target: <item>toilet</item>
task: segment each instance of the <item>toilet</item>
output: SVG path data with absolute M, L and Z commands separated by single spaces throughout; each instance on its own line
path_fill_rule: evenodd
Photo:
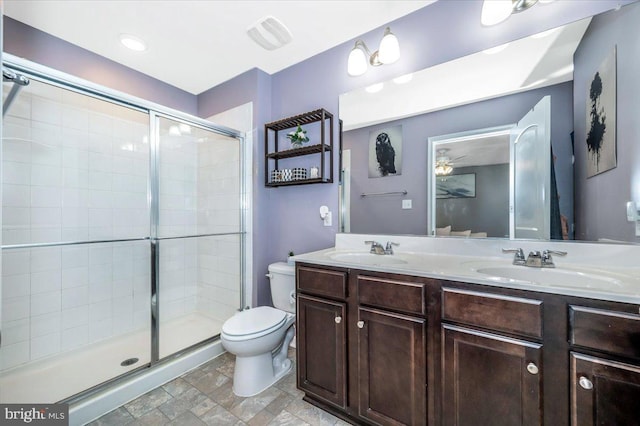
M 292 367 L 292 362 L 287 356 L 289 345 L 294 337 L 295 309 L 295 285 L 294 266 L 281 262 L 270 264 L 268 268 L 274 307 L 262 306 L 242 311 L 227 320 L 222 326 L 221 341 L 225 349 L 236 356 L 233 383 L 233 392 L 240 397 L 250 397 L 262 392 L 289 372 Z

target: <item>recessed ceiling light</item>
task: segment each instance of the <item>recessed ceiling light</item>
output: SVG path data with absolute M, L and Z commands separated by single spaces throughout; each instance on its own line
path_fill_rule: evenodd
M 141 39 L 135 36 L 128 34 L 121 34 L 120 39 L 121 43 L 126 47 L 134 51 L 139 51 L 137 52 L 145 51 L 147 47 L 145 42 Z

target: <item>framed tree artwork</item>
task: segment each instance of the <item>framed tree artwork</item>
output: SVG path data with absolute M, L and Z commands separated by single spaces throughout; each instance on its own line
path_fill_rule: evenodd
M 601 64 L 589 83 L 586 109 L 587 131 L 586 143 L 588 151 L 587 160 L 587 177 L 591 177 L 616 167 L 617 163 L 616 143 L 616 101 L 617 97 L 616 88 L 616 49 L 614 48 Z

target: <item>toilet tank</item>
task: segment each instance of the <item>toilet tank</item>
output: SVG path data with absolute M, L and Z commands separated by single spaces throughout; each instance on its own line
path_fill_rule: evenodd
M 270 264 L 268 268 L 269 274 L 272 299 L 274 307 L 288 312 L 295 313 L 295 267 L 284 262 L 279 262 Z

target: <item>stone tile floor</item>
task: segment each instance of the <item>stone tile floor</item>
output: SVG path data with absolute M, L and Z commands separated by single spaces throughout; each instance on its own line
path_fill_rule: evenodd
M 91 422 L 89 426 L 101 426 L 174 425 L 178 426 L 209 425 L 221 426 L 230 425 L 267 426 L 278 425 L 332 425 L 343 426 L 349 424 L 334 416 L 302 400 L 303 393 L 296 388 L 295 362 L 292 371 L 273 386 L 253 397 L 245 398 L 235 396 L 232 391 L 232 379 L 235 360 L 233 355 L 226 353 L 155 389 Z M 290 348 L 289 357 L 295 360 L 295 351 Z

